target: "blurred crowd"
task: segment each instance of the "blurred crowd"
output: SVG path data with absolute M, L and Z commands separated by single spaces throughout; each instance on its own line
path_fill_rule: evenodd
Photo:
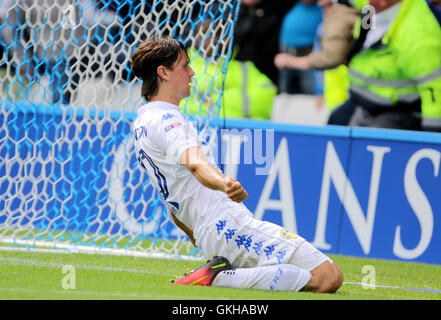
M 238 48 L 237 60 L 249 60 L 277 86 L 277 94 L 306 94 L 318 96 L 319 105 L 330 112 L 327 124 L 338 125 L 375 127 L 412 130 L 441 131 L 441 0 L 303 0 L 293 1 L 243 0 L 236 31 L 235 44 Z M 262 104 L 251 108 L 269 108 Z
M 441 131 L 441 0 L 242 0 L 234 33 L 233 52 L 224 88 L 223 115 L 227 117 L 259 119 L 271 119 L 272 108 L 277 95 L 307 95 L 316 97 L 317 108 L 325 108 L 329 114 L 327 124 L 335 125 L 375 127 L 414 130 Z M 86 69 L 97 76 L 106 69 L 119 71 L 118 75 L 110 73 L 111 80 L 128 81 L 133 80 L 125 53 L 140 40 L 133 36 L 135 28 L 155 28 L 154 23 L 149 25 L 140 21 L 134 22 L 127 18 L 136 13 L 135 1 L 79 0 L 83 11 L 82 18 L 91 26 L 89 31 L 95 46 L 86 46 L 79 40 L 70 41 L 70 47 L 53 46 L 55 53 L 43 52 L 54 60 L 44 65 L 34 58 L 42 55 L 39 45 L 14 47 L 14 52 L 9 52 L 18 39 L 24 44 L 32 42 L 32 34 L 25 28 L 24 16 L 33 17 L 17 8 L 12 11 L 7 9 L 16 0 L 0 0 L 1 55 L 12 61 L 18 77 L 29 77 L 35 80 L 35 76 L 51 69 L 50 87 L 52 103 L 69 103 Z M 102 17 L 102 6 L 109 8 Z M 35 0 L 55 2 L 64 0 Z M 6 27 L 15 24 L 15 30 Z M 36 25 L 43 21 L 30 21 Z M 104 42 L 103 37 L 112 40 Z

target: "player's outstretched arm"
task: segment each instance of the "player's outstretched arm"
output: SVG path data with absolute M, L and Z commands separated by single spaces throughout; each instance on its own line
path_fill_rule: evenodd
M 211 189 L 225 192 L 231 200 L 238 202 L 241 202 L 246 199 L 248 195 L 240 183 L 234 179 L 229 177 L 225 177 L 220 171 L 209 163 L 204 153 L 200 147 L 191 147 L 184 152 L 181 157 L 181 164 L 185 166 L 195 177 L 201 184 Z

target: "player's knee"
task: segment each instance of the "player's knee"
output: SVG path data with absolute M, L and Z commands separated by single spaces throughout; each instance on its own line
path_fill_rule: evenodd
M 341 271 L 335 264 L 331 263 L 325 263 L 315 270 L 311 272 L 312 275 L 310 283 L 308 285 L 307 290 L 320 293 L 334 293 L 340 288 L 343 283 L 343 275 Z
M 338 275 L 334 273 L 330 273 L 322 280 L 318 287 L 316 292 L 323 293 L 334 293 L 340 288 L 342 283 Z
M 343 282 L 343 275 L 340 269 L 334 264 L 332 264 L 332 269 L 328 271 L 326 275 L 325 276 L 321 290 L 326 293 L 334 293 L 342 286 Z
M 342 272 L 338 266 L 334 264 L 334 266 L 336 270 L 338 278 L 338 288 L 339 288 L 343 285 L 344 277 Z
M 342 278 L 337 274 L 334 275 L 329 277 L 331 278 L 328 281 L 326 289 L 325 287 L 325 292 L 330 293 L 334 293 L 341 287 L 342 283 Z

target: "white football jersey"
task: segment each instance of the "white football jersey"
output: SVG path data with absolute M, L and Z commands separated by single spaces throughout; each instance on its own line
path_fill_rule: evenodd
M 290 259 L 297 246 L 306 240 L 297 235 L 290 233 L 282 227 L 271 223 L 254 219 L 251 213 L 244 204 L 234 202 L 223 192 L 210 189 L 202 185 L 185 166 L 180 164 L 181 155 L 190 147 L 199 146 L 204 152 L 207 158 L 212 165 L 218 168 L 208 146 L 203 145 L 197 131 L 188 120 L 183 117 L 180 108 L 176 105 L 164 102 L 152 102 L 144 105 L 138 111 L 138 115 L 133 125 L 134 143 L 138 161 L 147 172 L 152 182 L 159 192 L 169 208 L 181 222 L 193 230 L 196 245 L 200 248 L 202 255 L 207 259 L 216 254 L 224 256 L 235 266 L 249 266 L 284 263 Z
M 196 129 L 189 121 L 184 118 L 178 106 L 167 102 L 156 101 L 144 105 L 137 111 L 138 116 L 133 125 L 134 141 L 135 149 L 138 160 L 147 172 L 153 184 L 159 191 L 164 201 L 177 218 L 194 231 L 196 237 L 199 229 L 203 229 L 203 219 L 198 216 L 198 212 L 207 208 L 208 203 L 214 203 L 208 198 L 199 200 L 204 192 L 209 191 L 205 197 L 218 193 L 217 197 L 228 198 L 223 192 L 210 190 L 199 183 L 189 170 L 180 164 L 180 158 L 184 151 L 191 147 L 197 146 L 201 147 L 210 163 L 218 168 L 208 147 L 203 145 Z M 205 216 L 210 214 L 204 211 Z

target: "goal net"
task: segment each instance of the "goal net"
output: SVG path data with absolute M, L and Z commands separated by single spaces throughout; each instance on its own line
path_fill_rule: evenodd
M 137 165 L 130 128 L 138 107 L 144 103 L 140 95 L 141 84 L 133 75 L 130 68 L 130 59 L 138 44 L 152 35 L 167 35 L 179 39 L 188 47 L 192 66 L 196 73 L 191 95 L 182 103 L 182 110 L 197 126 L 199 130 L 215 130 L 222 99 L 222 89 L 231 53 L 234 24 L 240 4 L 239 0 L 154 0 L 146 1 L 124 0 L 2 0 L 0 11 L 0 247 L 4 249 L 19 248 L 41 250 L 91 251 L 156 256 L 198 257 L 198 251 L 172 222 L 165 205 L 145 174 Z

